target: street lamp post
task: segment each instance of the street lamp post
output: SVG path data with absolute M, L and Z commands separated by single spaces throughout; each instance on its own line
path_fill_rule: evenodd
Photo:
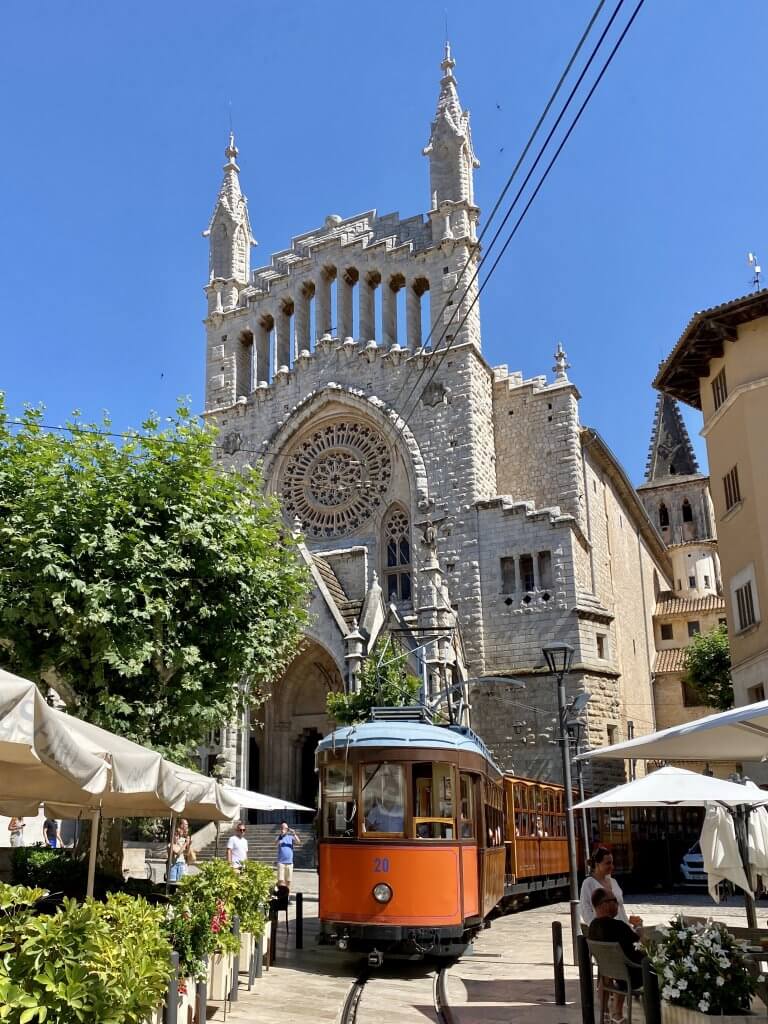
M 544 645 L 542 652 L 550 672 L 556 677 L 557 687 L 559 730 L 566 814 L 566 826 L 569 866 L 570 910 L 574 963 L 576 962 L 577 938 L 580 933 L 579 914 L 579 901 L 576 848 L 570 758 L 570 745 L 567 728 L 567 711 L 565 678 L 570 670 L 575 649 L 565 643 Z

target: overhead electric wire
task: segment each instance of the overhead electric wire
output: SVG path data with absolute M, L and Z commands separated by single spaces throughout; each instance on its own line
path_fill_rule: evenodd
M 515 165 L 497 199 L 479 236 L 470 246 L 470 251 L 465 264 L 444 301 L 442 308 L 437 316 L 432 316 L 432 324 L 422 346 L 428 345 L 438 323 L 441 322 L 446 310 L 453 304 L 453 298 L 475 253 L 479 250 L 486 234 L 490 230 L 492 222 L 539 132 L 594 25 L 606 1 L 599 1 L 560 78 L 550 96 Z M 576 88 L 591 65 L 598 50 L 624 2 L 619 0 L 615 9 L 595 48 L 587 61 L 577 84 L 563 108 L 556 123 L 555 128 L 566 110 Z M 499 233 L 509 216 L 509 211 L 489 246 L 489 253 L 498 237 Z M 446 334 L 450 324 L 444 326 L 434 351 L 436 351 Z M 394 405 L 407 384 L 404 381 L 390 404 Z M 463 301 L 476 276 L 476 273 L 465 289 L 459 304 Z M 409 401 L 418 382 L 417 377 L 417 383 L 409 392 L 406 402 Z M 483 257 L 478 267 L 482 265 Z
M 502 248 L 460 322 L 454 328 L 454 333 L 447 346 L 441 350 L 436 367 L 426 366 L 419 377 L 432 370 L 430 375 L 423 387 L 427 387 L 441 367 L 446 356 L 455 343 L 456 336 L 469 317 L 481 294 L 494 272 L 544 183 L 621 45 L 645 1 L 639 0 L 637 4 L 584 99 L 514 226 L 507 237 Z M 512 203 L 486 254 L 479 263 L 464 293 L 464 298 L 478 275 L 503 227 L 511 214 L 551 138 L 585 74 L 585 67 L 545 142 L 542 146 L 532 167 Z M 411 389 L 400 414 L 407 423 L 415 408 L 407 412 L 408 405 L 418 386 L 420 377 Z M 594 56 L 624 0 L 620 0 L 590 59 Z

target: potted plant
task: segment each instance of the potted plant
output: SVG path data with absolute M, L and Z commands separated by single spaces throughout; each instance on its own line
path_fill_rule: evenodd
M 70 898 L 52 915 L 34 915 L 32 904 L 42 895 L 41 891 L 0 885 L 0 1017 L 8 1024 L 25 1024 L 29 1021 L 54 1021 L 58 1024 L 141 1024 L 156 1020 L 157 1011 L 163 1004 L 169 980 L 170 947 L 161 930 L 162 911 L 123 894 L 108 896 L 105 904 L 89 899 L 79 904 Z
M 703 924 L 686 924 L 681 916 L 671 921 L 669 926 L 658 930 L 659 939 L 645 943 L 647 953 L 658 976 L 663 1006 L 662 1012 L 666 1024 L 697 1024 L 704 1016 L 717 1016 L 721 1024 L 736 1022 L 751 1012 L 751 999 L 762 976 L 758 976 L 746 953 L 744 944 L 736 940 L 723 924 L 714 922 Z
M 269 910 L 269 902 L 275 882 L 275 871 L 269 866 L 260 862 L 247 861 L 242 865 L 238 880 L 238 885 L 235 902 L 235 911 L 240 921 L 240 965 L 242 970 L 246 970 L 253 954 L 254 942 L 264 934 Z
M 228 997 L 232 982 L 233 956 L 238 947 L 238 941 L 232 934 L 231 927 L 238 887 L 238 875 L 228 863 L 214 860 L 202 864 L 197 874 L 183 877 L 173 908 L 173 916 L 167 920 L 170 940 L 180 957 L 180 973 L 184 976 L 200 977 L 200 971 L 204 973 L 203 958 L 208 956 L 208 997 L 215 1001 L 223 1001 Z

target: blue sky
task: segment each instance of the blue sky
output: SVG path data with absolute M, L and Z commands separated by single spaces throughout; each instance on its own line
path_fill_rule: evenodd
M 74 407 L 93 419 L 108 408 L 117 427 L 138 425 L 150 408 L 167 415 L 183 393 L 202 406 L 206 243 L 202 237 L 219 186 L 231 106 L 255 237 L 254 266 L 335 211 L 347 216 L 372 207 L 411 216 L 429 208 L 428 163 L 421 155 L 437 96 L 445 8 L 462 102 L 471 109 L 475 147 L 482 164 L 476 175 L 476 201 L 488 212 L 594 7 L 593 0 L 412 1 L 382 4 L 201 2 L 48 3 L 6 5 L 0 87 L 4 148 L 0 187 L 0 384 L 15 412 L 25 402 L 46 403 L 49 422 L 60 423 Z M 637 483 L 642 477 L 655 397 L 649 381 L 694 311 L 750 291 L 749 249 L 768 259 L 764 170 L 766 153 L 764 59 L 768 6 L 758 0 L 649 0 L 482 299 L 485 357 L 532 375 L 550 371 L 556 341 L 563 340 L 582 396 L 582 420 L 601 432 Z M 686 415 L 701 456 L 697 416 Z

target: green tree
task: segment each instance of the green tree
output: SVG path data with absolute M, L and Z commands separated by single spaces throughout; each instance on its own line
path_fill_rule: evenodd
M 734 698 L 731 676 L 731 661 L 727 628 L 724 623 L 709 632 L 696 635 L 685 651 L 685 681 L 694 687 L 706 704 L 720 710 L 726 710 L 733 706 Z
M 368 720 L 372 707 L 402 707 L 415 702 L 421 689 L 421 680 L 407 670 L 407 657 L 385 641 L 379 640 L 363 663 L 359 677 L 360 687 L 357 693 L 342 693 L 332 692 L 327 695 L 327 709 L 329 716 L 340 724 L 354 724 Z
M 294 655 L 305 618 L 308 577 L 274 499 L 265 498 L 257 470 L 223 471 L 214 463 L 214 431 L 194 417 L 183 404 L 164 424 L 151 415 L 140 430 L 120 439 L 110 436 L 110 420 L 94 426 L 75 419 L 59 434 L 42 429 L 42 409 L 27 409 L 19 421 L 11 422 L 0 393 L 0 665 L 40 683 L 52 683 L 76 715 L 182 760 L 212 730 L 231 719 L 245 703 L 255 708 L 263 699 L 266 685 Z

